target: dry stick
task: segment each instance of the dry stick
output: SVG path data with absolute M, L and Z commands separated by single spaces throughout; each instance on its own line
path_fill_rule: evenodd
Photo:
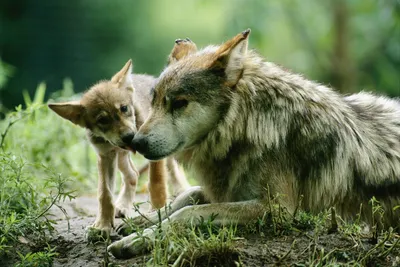
M 378 255 L 378 257 L 385 257 L 399 244 L 400 239 L 397 239 L 396 241 L 389 249 Z
M 137 205 L 134 205 L 134 210 L 139 213 L 139 215 L 145 219 L 152 224 L 154 223 L 146 216 L 142 213 L 140 211 Z
M 268 203 L 270 210 L 272 222 L 273 224 L 274 234 L 276 234 L 276 225 L 274 216 L 272 207 L 270 195 L 269 186 L 267 186 Z
M 288 251 L 284 256 L 280 257 L 278 257 L 278 263 L 282 261 L 289 255 L 293 248 L 295 244 L 296 240 L 297 239 L 294 239 Z
M 20 120 L 18 119 L 14 121 L 9 121 L 9 122 L 5 130 L 1 135 L 1 138 L 0 147 L 3 151 L 4 150 L 3 145 L 5 138 L 8 132 L 12 125 L 16 123 L 16 122 Z
M 385 242 L 390 238 L 391 234 L 391 233 L 390 231 L 383 240 L 377 244 L 371 249 L 367 252 L 365 256 L 360 260 L 360 262 L 364 262 L 374 251 L 383 245 L 384 245 Z
M 293 214 L 293 220 L 296 220 L 297 213 L 302 203 L 302 201 L 304 197 L 304 195 L 300 195 L 298 203 Z
M 336 211 L 334 207 L 332 207 L 331 210 L 331 227 L 328 231 L 329 234 L 334 233 L 336 233 L 338 230 L 338 225 L 336 217 Z

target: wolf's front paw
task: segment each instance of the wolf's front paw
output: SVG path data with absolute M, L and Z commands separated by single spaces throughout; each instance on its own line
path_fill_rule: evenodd
M 135 256 L 141 255 L 150 250 L 152 246 L 154 239 L 154 233 L 153 229 L 146 229 L 141 236 L 135 233 L 111 244 L 107 249 L 113 256 L 117 258 L 124 259 L 131 258 Z
M 86 232 L 85 235 L 87 241 L 89 242 L 106 241 L 109 236 L 110 238 L 110 234 L 113 227 L 113 222 L 104 222 L 99 220 L 97 221 L 96 219 L 96 221 L 93 225 L 86 228 Z

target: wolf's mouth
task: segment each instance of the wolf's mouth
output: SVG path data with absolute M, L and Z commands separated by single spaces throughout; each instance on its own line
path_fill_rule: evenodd
M 177 152 L 183 147 L 184 143 L 182 140 L 181 142 L 179 142 L 177 146 L 173 149 L 167 153 L 154 154 L 148 153 L 143 153 L 142 155 L 147 159 L 151 161 L 157 161 L 172 155 Z

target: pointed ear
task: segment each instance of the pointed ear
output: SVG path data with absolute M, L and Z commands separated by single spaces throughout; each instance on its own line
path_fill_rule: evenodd
M 197 47 L 195 43 L 194 43 L 188 38 L 184 39 L 177 39 L 175 40 L 175 44 L 168 58 L 168 65 L 172 64 L 180 60 L 188 55 L 195 53 L 197 51 Z
M 133 90 L 133 86 L 131 77 L 132 69 L 132 61 L 130 58 L 128 61 L 120 71 L 113 76 L 111 80 L 112 82 L 117 84 L 118 86 L 118 88 L 124 87 L 125 88 L 129 88 Z
M 48 107 L 51 109 L 60 116 L 65 119 L 69 120 L 75 124 L 85 128 L 85 124 L 83 118 L 84 107 L 78 102 L 67 102 L 65 103 L 56 103 L 48 104 Z
M 248 42 L 248 37 L 250 33 L 250 29 L 247 29 L 230 40 L 221 45 L 217 50 L 215 54 L 215 57 L 209 67 L 219 70 L 223 69 L 226 77 L 226 84 L 230 87 L 236 85 L 242 74 L 243 70 L 243 59 L 247 52 Z

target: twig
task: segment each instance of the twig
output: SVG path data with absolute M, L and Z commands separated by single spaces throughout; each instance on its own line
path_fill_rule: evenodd
M 152 224 L 154 223 L 146 216 L 142 213 L 140 211 L 137 205 L 134 205 L 134 207 L 135 211 L 139 213 L 139 215 Z
M 18 120 L 10 121 L 9 122 L 5 130 L 1 135 L 1 138 L 0 147 L 3 151 L 4 149 L 4 147 L 3 146 L 5 138 L 8 132 L 12 125 L 16 123 L 16 122 L 20 120 L 21 119 L 16 119 Z
M 332 207 L 331 210 L 331 226 L 329 230 L 328 231 L 329 234 L 334 233 L 336 233 L 338 230 L 338 225 L 336 217 L 336 211 L 334 207 Z
M 367 252 L 363 258 L 361 258 L 360 262 L 364 262 L 373 252 L 383 245 L 384 245 L 385 242 L 390 238 L 391 234 L 392 233 L 388 233 L 382 241 L 377 244 L 371 249 Z
M 282 261 L 289 255 L 293 248 L 295 244 L 296 240 L 297 239 L 294 239 L 287 253 L 281 257 L 278 257 L 278 263 Z
M 267 186 L 267 196 L 268 196 L 267 198 L 270 211 L 272 222 L 273 224 L 274 234 L 276 234 L 276 224 L 274 216 L 271 202 L 271 198 L 269 188 L 269 186 Z

